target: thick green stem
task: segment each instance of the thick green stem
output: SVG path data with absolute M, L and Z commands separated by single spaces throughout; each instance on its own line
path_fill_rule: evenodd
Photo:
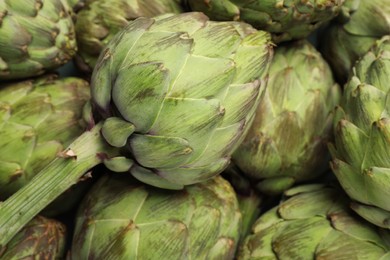
M 105 142 L 101 136 L 100 132 L 101 128 L 101 122 L 91 130 L 84 133 L 70 145 L 67 149 L 40 172 L 25 186 L 4 202 L 0 204 L 0 249 L 6 245 L 20 229 L 24 227 L 28 222 L 56 198 L 79 180 L 85 173 L 93 167 L 101 163 L 106 158 L 118 155 L 118 150 L 114 149 Z

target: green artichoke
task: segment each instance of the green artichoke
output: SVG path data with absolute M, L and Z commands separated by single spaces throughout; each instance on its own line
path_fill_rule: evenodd
M 227 181 L 220 177 L 216 177 L 200 184 L 188 186 L 180 191 L 171 191 L 163 190 L 144 185 L 123 175 L 115 174 L 103 176 L 87 195 L 80 207 L 76 219 L 76 226 L 71 253 L 72 259 L 89 259 L 98 257 L 102 259 L 233 259 L 238 242 L 241 217 L 235 193 Z
M 131 173 L 135 177 L 145 183 L 169 189 L 181 189 L 186 185 L 202 182 L 222 172 L 229 164 L 231 155 L 247 133 L 266 83 L 266 79 L 272 55 L 272 44 L 268 33 L 255 30 L 248 24 L 236 22 L 211 22 L 203 13 L 185 13 L 178 15 L 165 15 L 154 18 L 140 18 L 133 21 L 113 39 L 102 54 L 92 76 L 92 98 L 95 110 L 100 114 L 102 120 L 78 138 L 26 186 L 0 205 L 0 245 L 6 243 L 16 232 L 45 206 L 94 166 L 103 162 L 112 170 Z
M 276 48 L 274 59 L 270 67 L 268 85 L 263 99 L 257 109 L 254 121 L 245 139 L 233 155 L 233 160 L 246 176 L 257 183 L 257 188 L 264 193 L 273 194 L 279 193 L 290 187 L 295 183 L 315 178 L 327 169 L 330 157 L 327 150 L 326 143 L 331 138 L 331 133 L 333 116 L 332 111 L 338 103 L 340 95 L 340 87 L 334 83 L 330 68 L 311 44 L 305 41 L 300 41 Z
M 48 259 L 52 260 L 59 259 L 63 259 L 65 251 L 66 233 L 66 229 L 64 225 L 56 220 L 45 218 L 41 216 L 38 216 L 32 220 L 11 240 L 2 251 L 0 247 L 0 258 L 3 260 L 17 260 L 34 259 L 39 260 Z
M 330 146 L 333 158 L 332 169 L 347 194 L 354 200 L 353 209 L 364 218 L 381 227 L 390 228 L 390 205 L 389 201 L 390 191 L 390 162 L 389 158 L 390 144 L 389 132 L 390 126 L 389 106 L 390 82 L 390 37 L 387 36 L 377 42 L 376 46 L 370 51 L 357 63 L 350 80 L 345 86 L 344 95 L 335 117 L 334 129 L 335 137 L 335 144 Z
M 134 21 L 112 40 L 101 57 L 92 77 L 92 98 L 97 109 L 105 120 L 102 130 L 105 140 L 113 146 L 127 148 L 135 162 L 130 171 L 136 178 L 146 183 L 160 187 L 181 189 L 185 185 L 197 183 L 208 179 L 223 171 L 229 163 L 231 154 L 242 140 L 252 120 L 264 89 L 272 52 L 269 33 L 257 31 L 247 24 L 235 22 L 210 22 L 206 16 L 200 13 L 186 13 L 179 15 L 165 15 L 153 19 L 141 18 Z
M 339 23 L 332 24 L 328 29 L 323 32 L 321 41 L 321 50 L 325 59 L 329 62 L 338 81 L 343 84 L 348 80 L 352 68 L 357 60 L 366 53 L 375 42 L 383 36 L 390 34 L 390 6 L 388 0 L 350 0 L 345 3 L 349 5 L 351 14 L 345 20 L 345 11 L 342 20 L 338 19 Z
M 183 11 L 178 0 L 102 0 L 89 0 L 84 8 L 80 10 L 77 16 L 76 29 L 77 42 L 79 50 L 78 55 L 76 60 L 79 67 L 84 71 L 91 72 L 94 67 L 101 52 L 115 35 L 131 21 L 139 17 L 151 17 L 162 14 L 169 13 L 179 13 Z
M 321 259 L 325 260 L 346 259 L 350 260 L 357 259 L 390 259 L 390 233 L 384 229 L 380 229 L 361 219 L 349 209 L 347 197 L 340 189 L 328 186 L 312 184 L 293 188 L 285 192 L 286 199 L 277 206 L 263 214 L 254 225 L 252 234 L 246 238 L 245 242 L 239 251 L 238 260 L 255 259 L 276 259 L 280 260 L 301 259 Z
M 0 199 L 5 199 L 25 185 L 42 169 L 51 161 L 85 130 L 85 124 L 82 119 L 82 112 L 84 104 L 90 99 L 88 83 L 83 80 L 75 78 L 57 79 L 53 76 L 47 76 L 37 79 L 0 86 L 0 142 Z
M 344 0 L 291 0 L 287 1 L 273 0 L 184 0 L 192 11 L 202 11 L 212 19 L 221 21 L 234 20 L 239 20 L 244 21 L 252 25 L 256 28 L 268 31 L 272 33 L 273 39 L 276 42 L 288 41 L 294 39 L 302 39 L 336 16 L 340 10 Z
M 22 1 L 6 0 L 0 0 L 0 80 L 17 79 L 40 75 L 49 70 L 54 69 L 69 61 L 75 53 L 77 48 L 74 26 L 72 20 L 72 11 L 66 0 L 26 0 Z

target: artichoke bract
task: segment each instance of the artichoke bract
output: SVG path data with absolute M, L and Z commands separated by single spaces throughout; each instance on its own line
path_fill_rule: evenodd
M 330 68 L 313 46 L 306 41 L 300 41 L 276 48 L 274 58 L 270 67 L 268 85 L 262 100 L 256 111 L 254 121 L 245 139 L 233 155 L 233 161 L 249 179 L 258 182 L 257 188 L 264 193 L 273 194 L 279 193 L 290 187 L 295 183 L 315 178 L 327 170 L 330 157 L 325 143 L 330 140 L 332 133 L 333 108 L 338 104 L 341 92 L 339 86 L 334 82 Z
M 74 25 L 72 21 L 72 10 L 69 6 L 66 0 L 38 0 L 18 1 L 0 0 L 0 80 L 18 79 L 40 75 L 49 70 L 57 68 L 70 60 L 76 52 L 77 48 Z
M 31 80 L 8 84 L 0 84 L 0 199 L 4 200 L 25 185 L 75 139 L 86 130 L 86 125 L 82 118 L 83 107 L 90 97 L 90 90 L 89 85 L 86 81 L 76 78 L 70 78 L 58 79 L 53 75 Z
M 266 78 L 272 56 L 272 44 L 268 33 L 256 30 L 248 24 L 236 22 L 211 22 L 203 13 L 186 13 L 178 15 L 165 15 L 154 18 L 137 18 L 113 38 L 101 55 L 92 77 L 92 94 L 93 106 L 103 119 L 79 137 L 26 186 L 0 205 L 0 245 L 4 243 L 43 207 L 61 193 L 94 166 L 103 162 L 109 169 L 120 172 L 128 172 L 141 181 L 154 186 L 170 189 L 181 189 L 185 186 L 205 181 L 222 172 L 229 164 L 231 155 L 243 139 L 253 119 L 255 111 L 266 84 Z
M 77 21 L 75 25 L 78 48 L 76 59 L 78 67 L 84 71 L 91 72 L 94 67 L 101 52 L 115 35 L 131 21 L 139 17 L 151 17 L 162 14 L 169 13 L 179 13 L 183 11 L 178 0 L 114 0 L 94 0 L 92 1 L 87 1 L 85 6 L 77 13 Z
M 377 42 L 376 46 L 359 61 L 353 71 L 353 75 L 345 87 L 343 98 L 336 114 L 334 124 L 335 144 L 330 146 L 333 159 L 332 168 L 337 178 L 346 192 L 354 201 L 352 205 L 353 209 L 364 218 L 381 227 L 390 228 L 390 204 L 389 200 L 390 192 L 390 164 L 389 157 L 390 145 L 389 132 L 390 122 L 388 102 L 388 98 L 390 91 L 390 37 L 387 36 Z
M 66 227 L 60 222 L 56 220 L 47 218 L 41 216 L 37 216 L 28 223 L 7 245 L 2 251 L 0 247 L 0 258 L 3 260 L 42 259 L 64 259 L 66 236 Z
M 71 252 L 72 259 L 88 259 L 96 257 L 102 259 L 233 259 L 238 242 L 241 218 L 235 193 L 229 183 L 221 177 L 218 176 L 209 181 L 187 187 L 180 191 L 169 191 L 151 187 L 130 179 L 128 176 L 114 174 L 104 176 L 99 181 L 89 192 L 80 206 L 76 219 L 76 225 Z
M 297 39 L 302 39 L 306 37 L 328 21 L 338 15 L 344 0 L 294 0 L 290 1 L 268 0 L 184 0 L 192 11 L 202 11 L 212 19 L 221 21 L 236 20 L 244 21 L 252 25 L 256 28 L 267 31 L 272 33 L 273 39 L 275 43 Z
M 362 219 L 349 209 L 347 196 L 337 187 L 327 186 L 320 184 L 312 184 L 293 188 L 285 192 L 285 200 L 277 206 L 263 214 L 257 221 L 253 227 L 253 233 L 247 237 L 243 245 L 239 250 L 238 260 L 255 259 L 278 259 L 282 260 L 297 259 L 322 259 L 326 260 L 343 259 L 390 259 L 390 234 L 388 230 L 378 228 Z
M 328 29 L 323 32 L 323 36 L 320 41 L 321 45 L 321 51 L 331 66 L 337 80 L 343 84 L 347 81 L 350 75 L 351 71 L 357 60 L 363 56 L 377 40 L 386 35 L 390 35 L 390 6 L 387 0 L 375 0 L 371 1 L 361 0 L 346 0 L 346 6 L 350 11 L 342 13 L 342 18 L 336 20 Z

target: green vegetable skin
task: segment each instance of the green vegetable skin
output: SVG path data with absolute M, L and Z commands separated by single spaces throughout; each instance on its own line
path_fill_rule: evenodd
M 347 9 L 340 18 L 327 29 L 322 34 L 322 38 L 319 42 L 321 43 L 321 50 L 325 59 L 329 62 L 338 81 L 343 84 L 349 79 L 350 73 L 357 60 L 363 56 L 377 40 L 386 35 L 390 35 L 390 6 L 388 0 L 346 0 L 345 7 Z
M 6 248 L 0 249 L 0 258 L 3 260 L 35 259 L 39 260 L 48 259 L 52 260 L 59 259 L 63 259 L 65 251 L 66 233 L 66 229 L 63 224 L 53 219 L 45 218 L 41 216 L 37 216 L 26 225 L 8 244 Z
M 335 144 L 330 146 L 333 159 L 332 168 L 339 181 L 348 195 L 355 201 L 352 206 L 355 211 L 370 222 L 385 228 L 390 228 L 390 205 L 389 201 L 390 191 L 390 170 L 389 151 L 390 144 L 389 131 L 390 127 L 388 99 L 390 91 L 390 37 L 388 36 L 377 42 L 376 46 L 359 61 L 353 71 L 353 76 L 345 86 L 344 95 L 340 106 L 337 110 L 334 126 Z
M 15 0 L 0 0 L 0 80 L 18 79 L 40 75 L 49 70 L 55 69 L 69 61 L 73 56 L 77 49 L 74 26 L 72 20 L 72 11 L 65 0 L 53 0 L 49 1 L 33 0 L 13 1 Z
M 99 55 L 113 37 L 117 33 L 131 21 L 139 17 L 151 17 L 162 14 L 169 13 L 179 13 L 183 11 L 178 0 L 94 0 L 86 1 L 86 6 L 79 11 L 77 15 L 77 21 L 75 25 L 78 48 L 77 64 L 83 71 L 91 72 L 97 62 Z
M 257 189 L 268 194 L 276 194 L 282 192 L 296 183 L 312 179 L 325 172 L 328 168 L 330 157 L 325 143 L 330 140 L 333 116 L 332 111 L 339 101 L 341 92 L 339 87 L 334 81 L 329 67 L 312 45 L 304 40 L 276 48 L 274 58 L 270 68 L 268 84 L 264 97 L 258 108 L 252 125 L 246 137 L 233 156 L 234 162 L 250 180 L 257 183 Z
M 281 260 L 300 259 L 304 260 L 321 259 L 327 260 L 342 259 L 376 259 L 384 260 L 390 258 L 390 234 L 388 230 L 380 229 L 356 216 L 349 208 L 347 196 L 338 188 L 316 184 L 295 187 L 285 192 L 286 199 L 278 206 L 268 211 L 258 219 L 253 228 L 253 232 L 245 241 L 244 245 L 239 249 L 238 260 L 257 259 L 277 259 Z
M 232 153 L 242 140 L 251 122 L 265 85 L 270 61 L 272 57 L 272 44 L 268 33 L 255 30 L 247 24 L 234 22 L 219 23 L 210 21 L 202 13 L 186 13 L 179 15 L 166 15 L 151 19 L 140 18 L 131 23 L 112 40 L 101 56 L 92 78 L 92 98 L 96 109 L 104 120 L 78 138 L 31 182 L 5 202 L 0 205 L 0 245 L 4 245 L 20 228 L 46 205 L 81 177 L 87 170 L 104 161 L 109 168 L 121 172 L 128 171 L 139 180 L 155 186 L 172 189 L 181 189 L 185 186 L 207 180 L 223 171 L 228 165 Z M 128 159 L 120 154 L 130 154 Z
M 180 191 L 171 191 L 163 190 L 142 184 L 122 174 L 111 174 L 103 177 L 99 181 L 86 196 L 79 209 L 76 219 L 76 226 L 71 253 L 72 259 L 89 259 L 97 257 L 101 259 L 233 259 L 235 254 L 240 231 L 241 218 L 235 193 L 229 183 L 221 177 L 216 177 L 211 180 L 187 187 Z
M 252 25 L 256 28 L 267 31 L 272 33 L 273 39 L 275 43 L 297 39 L 302 39 L 306 37 L 328 21 L 335 17 L 339 12 L 344 0 L 291 0 L 287 1 L 273 0 L 183 0 L 194 11 L 202 11 L 212 19 L 221 21 L 236 20 L 244 21 Z

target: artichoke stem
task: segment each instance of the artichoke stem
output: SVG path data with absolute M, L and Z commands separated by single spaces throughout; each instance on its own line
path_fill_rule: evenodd
M 4 247 L 14 236 L 17 232 L 21 229 L 35 216 L 56 198 L 74 184 L 89 170 L 93 167 L 101 163 L 104 159 L 119 155 L 119 150 L 108 145 L 101 136 L 100 131 L 103 123 L 99 123 L 89 131 L 85 132 L 78 138 L 62 153 L 33 178 L 29 183 L 5 201 L 0 204 L 0 249 Z
M 242 195 L 238 193 L 237 195 L 239 203 L 239 206 L 242 213 L 242 224 L 243 222 L 241 233 L 240 244 L 251 231 L 252 227 L 254 223 L 260 215 L 261 209 L 262 197 L 258 194 L 252 190 L 249 196 L 247 195 Z

